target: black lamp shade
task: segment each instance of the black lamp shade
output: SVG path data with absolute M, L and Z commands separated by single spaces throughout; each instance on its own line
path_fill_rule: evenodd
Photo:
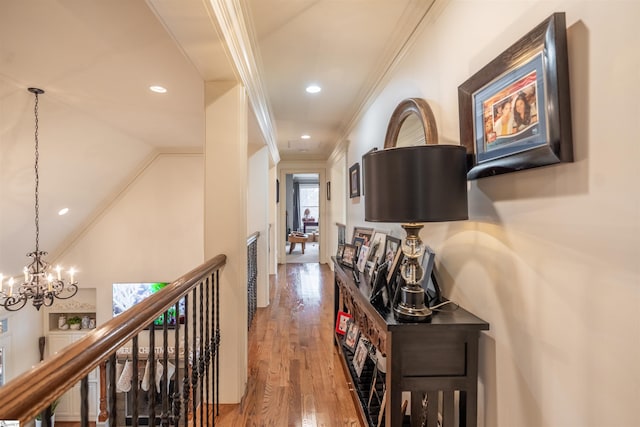
M 364 186 L 366 190 L 365 201 L 365 221 L 376 222 L 417 223 L 462 220 L 468 219 L 466 150 L 463 146 L 433 144 L 380 150 L 371 152 L 363 156 Z

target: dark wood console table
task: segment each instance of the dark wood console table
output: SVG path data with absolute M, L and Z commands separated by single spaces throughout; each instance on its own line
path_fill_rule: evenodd
M 318 226 L 318 221 L 304 221 L 303 219 L 303 233 L 307 233 L 306 228 L 307 230 L 307 226 L 312 226 L 317 228 Z
M 368 302 L 371 290 L 365 279 L 365 275 L 360 274 L 360 284 L 355 283 L 351 270 L 333 259 L 335 267 L 335 320 L 339 310 L 348 312 L 359 327 L 361 332 L 386 358 L 386 374 L 384 379 L 387 392 L 384 407 L 384 425 L 395 427 L 406 425 L 407 418 L 410 426 L 421 426 L 426 419 L 426 426 L 436 426 L 439 418 L 443 427 L 453 426 L 457 401 L 459 425 L 468 427 L 477 426 L 478 345 L 480 330 L 489 330 L 489 324 L 462 308 L 446 312 L 435 312 L 430 322 L 422 323 L 403 323 L 396 321 L 392 313 L 382 314 Z M 364 425 L 377 425 L 377 419 L 373 421 L 367 411 L 366 397 L 358 391 L 358 379 L 350 365 L 347 351 L 342 344 L 342 337 L 336 335 L 335 343 L 341 354 L 345 373 L 351 381 L 349 386 Z M 402 410 L 403 401 L 402 392 L 410 392 L 410 417 L 403 417 Z M 424 406 L 425 397 L 428 403 Z

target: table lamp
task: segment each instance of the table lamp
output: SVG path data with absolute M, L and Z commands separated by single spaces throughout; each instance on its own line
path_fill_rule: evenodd
M 399 291 L 399 296 L 393 302 L 394 315 L 399 321 L 418 322 L 429 320 L 433 312 L 425 305 L 423 288 L 420 284 L 424 274 L 420 261 L 425 249 L 419 236 L 424 222 L 438 222 L 468 219 L 466 150 L 463 146 L 432 144 L 371 151 L 363 156 L 364 186 L 367 191 L 365 198 L 365 220 L 373 222 L 389 222 L 400 223 L 407 235 L 401 246 L 406 261 L 401 267 L 400 271 L 405 283 Z

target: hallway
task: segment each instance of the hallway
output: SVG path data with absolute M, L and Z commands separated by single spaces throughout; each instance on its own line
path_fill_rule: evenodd
M 304 264 L 283 264 L 278 266 L 278 276 L 271 278 L 271 306 L 257 310 L 249 337 L 249 377 L 244 402 L 240 405 L 221 405 L 219 417 L 216 421 L 215 426 L 309 426 L 360 426 L 358 419 L 333 342 L 333 273 L 325 264 L 308 263 Z

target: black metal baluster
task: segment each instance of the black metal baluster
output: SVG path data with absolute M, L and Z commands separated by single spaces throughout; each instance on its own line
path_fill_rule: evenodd
M 108 372 L 108 396 L 109 418 L 109 426 L 117 426 L 117 413 L 116 390 L 116 355 L 114 352 L 109 358 L 109 363 L 107 364 Z
M 215 292 L 214 296 L 215 300 L 215 310 L 216 314 L 215 331 L 215 375 L 216 385 L 215 389 L 216 409 L 216 416 L 219 416 L 219 360 L 220 332 L 220 319 L 219 314 L 220 312 L 219 307 L 220 303 L 219 282 L 219 270 L 216 270 L 215 275 Z
M 189 296 L 185 294 L 185 317 L 184 340 L 184 357 L 183 392 L 183 400 L 185 411 L 184 410 L 185 422 L 185 427 L 188 423 L 189 405 L 190 390 L 189 365 L 189 353 L 190 349 L 189 344 L 189 319 Z
M 204 290 L 206 279 L 197 286 L 200 290 L 199 295 L 200 295 L 199 326 L 200 331 L 199 338 L 199 373 L 200 419 L 200 425 L 203 426 L 204 418 L 204 408 L 205 404 L 204 399 L 204 381 L 205 359 L 204 330 Z
M 193 335 L 192 358 L 192 370 L 192 407 L 193 425 L 196 426 L 197 402 L 197 398 L 198 365 L 197 358 L 200 350 L 197 347 L 197 308 L 196 304 L 197 300 L 197 288 L 193 288 L 193 296 L 192 331 Z
M 149 387 L 147 391 L 149 404 L 148 413 L 148 426 L 156 426 L 155 410 L 156 400 L 156 390 L 155 386 L 156 370 L 155 345 L 155 322 L 150 323 L 149 338 L 149 352 L 148 356 L 149 376 Z
M 181 327 L 180 320 L 180 306 L 179 301 L 175 304 L 176 318 L 176 323 L 174 344 L 174 362 L 175 370 L 174 377 L 173 410 L 173 426 L 179 426 L 181 408 L 179 380 L 179 366 L 180 368 L 179 359 L 180 350 L 179 332 Z
M 169 309 L 164 312 L 163 327 L 163 340 L 162 363 L 163 369 L 160 392 L 162 397 L 162 406 L 161 425 L 164 427 L 169 427 L 169 404 L 168 371 L 168 344 L 167 346 L 168 338 Z
M 206 397 L 205 401 L 207 405 L 206 412 L 206 426 L 212 425 L 209 421 L 209 411 L 208 409 L 209 397 L 210 379 L 209 370 L 210 372 L 209 365 L 211 358 L 211 344 L 210 340 L 211 334 L 210 335 L 209 310 L 210 301 L 209 298 L 209 291 L 211 284 L 211 276 L 208 276 L 205 282 L 205 322 L 206 320 L 205 329 L 205 341 L 206 345 L 205 354 L 205 379 L 204 383 L 206 386 Z
M 139 389 L 140 385 L 139 376 L 139 349 L 138 334 L 133 338 L 132 347 L 132 386 L 131 390 L 132 412 L 132 427 L 138 427 L 139 409 Z
M 88 427 L 89 419 L 89 407 L 88 392 L 89 388 L 88 383 L 88 375 L 82 378 L 80 384 L 80 393 L 81 401 L 80 403 L 81 409 L 80 413 L 81 417 L 81 427 Z
M 248 245 L 247 252 L 248 256 L 247 263 L 247 285 L 248 307 L 247 328 L 250 329 L 257 307 L 257 239 L 255 239 Z

